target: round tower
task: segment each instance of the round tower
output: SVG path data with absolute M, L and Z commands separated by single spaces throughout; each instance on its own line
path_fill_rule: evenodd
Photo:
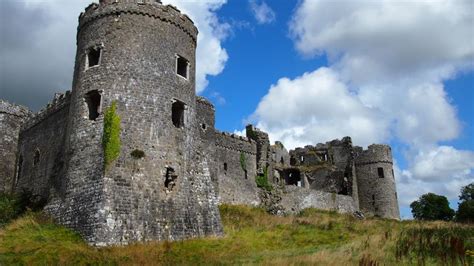
M 367 214 L 385 218 L 399 219 L 399 211 L 395 179 L 394 175 L 392 154 L 390 146 L 374 144 L 369 146 L 367 150 L 364 150 L 357 154 L 355 162 L 358 187 L 359 203 L 361 210 Z
M 8 193 L 12 192 L 14 181 L 15 183 L 15 178 L 18 174 L 18 161 L 21 161 L 21 158 L 17 158 L 18 148 L 18 144 L 20 129 L 25 120 L 30 117 L 31 114 L 27 108 L 25 107 L 9 103 L 0 99 L 0 132 L 2 132 L 0 139 L 0 192 Z
M 80 15 L 77 37 L 77 49 L 70 114 L 68 149 L 70 157 L 67 167 L 66 195 L 59 208 L 53 204 L 48 208 L 64 223 L 79 230 L 89 242 L 102 245 L 148 240 L 173 240 L 208 235 L 218 235 L 222 233 L 219 215 L 206 155 L 198 151 L 200 128 L 196 126 L 195 61 L 197 30 L 192 21 L 173 6 L 163 5 L 158 0 L 101 0 L 99 4 L 92 4 Z M 104 153 L 104 116 L 112 105 L 116 107 L 114 116 L 120 119 L 120 130 L 110 134 L 118 134 L 121 142 L 112 144 L 119 152 L 117 157 Z

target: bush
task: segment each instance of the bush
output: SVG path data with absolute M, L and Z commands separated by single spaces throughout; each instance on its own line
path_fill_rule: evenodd
M 131 156 L 135 159 L 141 159 L 145 157 L 145 152 L 141 150 L 136 149 L 131 152 Z
M 24 213 L 28 210 L 35 211 L 41 210 L 46 204 L 46 200 L 41 198 L 40 196 L 35 195 L 30 191 L 24 189 L 21 193 L 17 194 L 10 194 L 0 193 L 0 228 L 12 220 L 18 217 Z
M 103 146 L 104 154 L 104 163 L 106 168 L 114 161 L 119 157 L 120 153 L 121 146 L 120 135 L 120 125 L 121 121 L 120 117 L 116 114 L 116 101 L 114 101 L 110 107 L 105 111 L 104 120 L 104 125 L 102 142 Z
M 461 201 L 458 206 L 458 210 L 456 216 L 456 220 L 460 222 L 474 223 L 474 183 L 471 183 L 461 189 L 461 194 L 459 198 Z
M 269 182 L 268 181 L 268 170 L 269 169 L 265 168 L 264 173 L 263 175 L 257 175 L 255 179 L 257 186 L 258 187 L 264 189 L 268 191 L 271 191 L 273 188 Z

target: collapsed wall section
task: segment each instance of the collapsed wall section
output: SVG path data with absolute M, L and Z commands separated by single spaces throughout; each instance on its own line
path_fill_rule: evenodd
M 0 133 L 1 131 L 0 140 L 0 193 L 9 193 L 12 191 L 15 181 L 15 179 L 18 175 L 17 163 L 22 160 L 18 155 L 18 144 L 20 129 L 25 120 L 29 118 L 31 114 L 27 108 L 19 105 L 12 104 L 0 99 Z
M 40 111 L 23 124 L 20 134 L 19 145 L 18 177 L 16 182 L 15 189 L 18 192 L 26 190 L 46 200 L 51 196 L 50 193 L 54 193 L 58 195 L 64 193 L 63 185 L 65 166 L 65 158 L 64 147 L 67 128 L 70 99 L 70 92 L 63 94 L 56 94 L 52 102 L 48 104 L 46 108 Z
M 255 176 L 257 172 L 257 146 L 255 142 L 245 137 L 227 133 L 215 131 L 216 158 L 217 172 L 218 178 L 220 203 L 257 205 L 260 203 L 257 186 L 255 182 Z

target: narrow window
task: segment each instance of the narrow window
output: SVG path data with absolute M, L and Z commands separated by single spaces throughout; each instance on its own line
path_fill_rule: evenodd
M 87 53 L 87 59 L 86 64 L 87 68 L 85 69 L 92 67 L 97 66 L 100 64 L 102 49 L 99 47 L 92 47 L 94 48 L 90 48 Z
M 180 128 L 184 126 L 184 118 L 185 104 L 179 101 L 175 101 L 172 105 L 172 121 L 174 126 L 178 128 Z
M 227 171 L 228 169 L 227 163 L 224 163 L 224 171 Z
M 378 170 L 378 177 L 380 178 L 384 178 L 384 171 L 382 167 L 379 167 Z
M 284 160 L 283 157 L 281 157 L 280 162 L 282 164 L 284 164 Z
M 202 129 L 205 130 L 207 129 L 207 125 L 204 123 L 202 123 L 201 126 Z
M 20 154 L 18 164 L 17 177 L 16 181 L 17 183 L 20 179 L 22 171 L 23 165 L 23 156 L 21 155 Z
M 372 205 L 375 206 L 375 195 L 372 195 Z
M 87 105 L 88 109 L 88 115 L 89 119 L 95 121 L 99 115 L 100 114 L 101 100 L 101 96 L 99 92 L 97 90 L 93 90 L 93 91 L 88 92 L 85 97 L 85 101 Z
M 188 60 L 183 57 L 179 56 L 177 56 L 176 63 L 176 73 L 180 76 L 186 79 L 188 78 L 189 70 L 189 65 Z
M 36 149 L 35 154 L 34 152 L 33 165 L 36 166 L 37 166 L 40 161 L 40 153 L 39 149 Z
M 328 159 L 327 154 L 324 154 L 324 161 L 327 161 Z
M 301 162 L 304 162 L 304 156 L 301 156 L 300 159 Z
M 248 179 L 248 174 L 247 170 L 244 170 L 244 178 L 247 179 Z
M 166 168 L 165 183 L 164 183 L 167 192 L 171 192 L 176 185 L 176 181 L 178 177 L 175 173 L 175 171 L 173 168 L 169 167 Z

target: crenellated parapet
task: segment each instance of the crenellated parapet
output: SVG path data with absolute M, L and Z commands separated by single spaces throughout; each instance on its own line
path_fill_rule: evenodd
M 237 152 L 243 152 L 252 155 L 256 155 L 257 152 L 256 147 L 256 142 L 246 137 L 235 134 L 225 132 L 221 132 L 216 130 L 215 135 L 216 145 L 217 147 Z
M 79 18 L 79 22 L 78 33 L 91 22 L 98 19 L 110 16 L 118 16 L 127 14 L 132 15 L 138 15 L 157 19 L 170 24 L 180 29 L 188 35 L 196 45 L 198 31 L 193 22 L 187 15 L 182 13 L 174 6 L 161 4 L 161 1 L 151 0 L 101 0 L 100 4 L 94 3 L 88 6 Z
M 26 107 L 10 103 L 1 99 L 0 100 L 0 113 L 17 117 L 22 119 L 27 118 L 32 114 L 30 110 Z
M 373 144 L 369 146 L 367 150 L 364 150 L 360 147 L 355 147 L 356 166 L 367 165 L 371 164 L 382 163 L 393 164 L 393 161 L 391 148 L 389 145 L 377 144 Z
M 71 98 L 71 94 L 69 90 L 64 93 L 55 93 L 54 98 L 45 107 L 35 114 L 23 124 L 21 130 L 23 131 L 28 130 L 49 117 L 53 114 L 66 107 L 69 106 Z

